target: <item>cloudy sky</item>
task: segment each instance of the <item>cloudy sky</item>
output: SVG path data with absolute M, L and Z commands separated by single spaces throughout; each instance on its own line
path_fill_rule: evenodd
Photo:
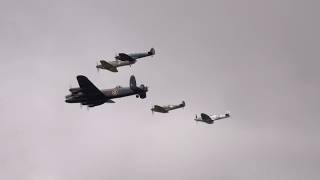
M 112 179 L 119 180 L 161 179 L 245 180 L 268 179 L 295 180 L 320 178 L 319 109 L 320 94 L 319 59 L 320 43 L 319 2 L 311 0 L 238 0 L 180 1 L 165 0 L 151 1 L 72 0 L 62 1 L 34 0 L 27 1 L 1 0 L 0 8 L 0 179 L 13 180 L 99 180 Z M 112 88 L 117 85 L 128 86 L 130 75 L 134 74 L 139 82 L 149 86 L 147 98 L 143 100 L 132 97 L 118 99 L 115 104 L 106 104 L 87 110 L 76 104 L 65 104 L 64 99 L 70 86 L 77 87 L 75 76 L 81 74 L 85 75 L 100 88 Z M 112 60 L 116 53 L 145 51 L 152 47 L 156 48 L 156 55 L 152 58 L 146 58 L 131 67 L 119 67 L 119 74 L 103 71 L 97 72 L 94 65 L 101 59 Z M 193 122 L 194 115 L 202 112 L 211 113 L 222 113 L 229 109 L 233 117 L 210 125 Z M 166 114 L 151 114 L 150 107 L 155 104 L 176 104 L 186 100 L 186 107 Z

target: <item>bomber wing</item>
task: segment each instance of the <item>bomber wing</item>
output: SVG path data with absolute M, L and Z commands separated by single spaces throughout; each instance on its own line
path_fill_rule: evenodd
M 82 75 L 78 75 L 77 78 L 78 83 L 83 93 L 87 95 L 88 96 L 94 97 L 93 96 L 100 98 L 101 96 L 101 98 L 105 98 L 105 96 L 91 81 L 86 77 Z

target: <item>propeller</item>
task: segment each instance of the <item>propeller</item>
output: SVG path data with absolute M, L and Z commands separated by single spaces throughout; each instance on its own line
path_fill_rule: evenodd
M 195 118 L 196 124 L 198 124 L 197 115 L 198 114 L 195 114 Z
M 99 71 L 100 70 L 98 66 L 99 66 L 99 62 L 98 61 L 96 67 L 98 73 Z
M 198 124 L 197 115 L 198 114 L 195 114 L 195 118 L 196 124 Z
M 120 54 L 116 52 L 114 57 L 116 61 L 120 60 L 117 58 L 119 55 Z

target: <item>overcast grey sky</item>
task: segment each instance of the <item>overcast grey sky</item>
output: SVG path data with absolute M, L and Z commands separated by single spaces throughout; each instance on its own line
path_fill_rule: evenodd
M 238 180 L 263 179 L 295 180 L 320 178 L 319 83 L 320 22 L 319 1 L 305 0 L 269 0 L 149 1 L 72 0 L 62 1 L 32 0 L 27 1 L 1 0 L 0 5 L 0 158 L 0 179 L 13 180 L 86 180 L 167 179 Z M 100 88 L 111 88 L 117 85 L 128 86 L 130 75 L 135 74 L 138 82 L 149 86 L 147 98 L 143 100 L 132 97 L 118 99 L 115 104 L 106 104 L 87 110 L 76 104 L 65 104 L 64 99 L 70 85 L 77 86 L 75 77 L 79 74 L 85 75 Z M 112 60 L 116 52 L 138 52 L 147 50 L 152 47 L 156 48 L 156 55 L 152 58 L 146 58 L 131 67 L 120 68 L 117 74 L 105 71 L 96 72 L 95 65 L 101 59 Z M 213 125 L 197 124 L 193 121 L 194 115 L 202 112 L 222 113 L 226 110 L 231 110 L 232 118 L 220 121 Z M 186 109 L 152 116 L 150 109 L 153 104 L 175 104 L 186 100 Z

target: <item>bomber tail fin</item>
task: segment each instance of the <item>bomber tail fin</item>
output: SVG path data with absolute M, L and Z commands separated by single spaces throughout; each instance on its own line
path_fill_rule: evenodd
M 136 80 L 134 75 L 133 74 L 130 78 L 130 89 L 136 92 L 137 94 L 137 98 L 140 97 L 142 99 L 146 98 L 146 92 L 148 91 L 148 87 L 142 84 L 138 87 L 136 84 Z
M 130 87 L 132 90 L 136 90 L 137 89 L 136 80 L 134 75 L 133 74 L 130 78 Z

